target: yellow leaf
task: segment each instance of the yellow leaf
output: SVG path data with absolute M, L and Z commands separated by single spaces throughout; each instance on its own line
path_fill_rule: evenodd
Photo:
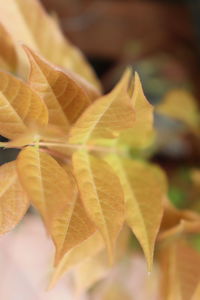
M 31 70 L 29 78 L 29 82 L 31 87 L 39 94 L 46 104 L 48 108 L 49 112 L 49 123 L 53 125 L 59 126 L 63 129 L 68 129 L 69 125 L 75 122 L 76 120 L 81 114 L 90 104 L 93 100 L 99 96 L 99 92 L 91 85 L 87 82 L 83 83 L 78 78 L 74 79 L 72 75 L 63 71 L 57 67 L 54 66 L 32 51 L 29 48 L 25 47 L 26 52 L 29 58 L 31 66 Z
M 59 263 L 56 267 L 52 275 L 49 285 L 49 289 L 53 288 L 56 283 L 64 274 L 66 272 L 72 269 L 86 259 L 95 255 L 102 249 L 104 245 L 103 241 L 99 232 L 96 232 L 80 244 L 75 247 L 65 254 Z
M 198 169 L 193 169 L 191 172 L 191 177 L 194 184 L 195 185 L 199 188 L 200 188 L 200 170 Z
M 95 284 L 99 281 L 106 277 L 111 267 L 110 266 L 107 261 L 105 251 L 101 251 L 101 252 L 96 254 L 96 255 L 85 260 L 74 269 L 73 276 L 75 282 L 75 286 L 78 294 L 85 292 L 89 289 Z
M 152 140 L 154 134 L 153 121 L 153 107 L 147 100 L 144 94 L 141 83 L 140 79 L 137 73 L 135 73 L 135 77 L 132 81 L 133 88 L 132 103 L 135 110 L 135 121 L 133 127 L 133 128 L 127 130 L 121 133 L 119 139 L 118 143 L 122 143 L 122 144 L 137 148 L 140 147 L 144 147 L 148 145 Z
M 190 128 L 196 132 L 200 131 L 199 130 L 200 122 L 199 112 L 197 102 L 195 98 L 188 92 L 185 90 L 177 89 L 169 92 L 165 97 L 161 103 L 157 106 L 156 111 L 159 113 L 186 123 Z
M 67 40 L 64 37 L 56 20 L 45 12 L 39 1 L 35 0 L 0 0 L 0 20 L 13 39 L 18 53 L 19 63 L 18 70 L 22 73 L 27 73 L 28 66 L 28 62 L 20 46 L 19 42 L 24 43 L 34 50 L 38 51 L 47 59 L 53 63 L 75 72 L 79 74 L 94 85 L 96 85 L 99 89 L 100 84 L 95 75 L 82 53 Z
M 78 151 L 73 154 L 73 166 L 75 175 L 83 202 L 87 212 L 90 218 L 96 225 L 103 237 L 109 253 L 110 261 L 113 261 L 113 252 L 115 247 L 115 243 L 124 221 L 124 197 L 119 179 L 108 164 L 102 160 L 91 155 L 84 151 Z
M 200 233 L 200 218 L 199 214 L 194 212 L 195 211 L 187 210 L 179 210 L 174 207 L 173 206 L 168 200 L 166 197 L 164 212 L 158 238 L 160 239 L 158 240 L 170 239 L 175 237 L 183 233 Z
M 191 299 L 192 300 L 199 300 L 200 298 L 200 280 L 199 282 L 196 289 L 195 290 L 195 291 Z
M 190 300 L 199 282 L 200 278 L 200 267 L 199 269 L 200 261 L 200 253 L 194 249 L 187 243 L 185 239 L 178 239 L 171 243 L 160 247 L 160 260 L 162 275 L 162 282 L 163 300 Z
M 128 128 L 133 127 L 135 119 L 134 109 L 131 102 L 131 98 L 129 94 L 129 85 L 131 78 L 131 71 L 128 69 L 124 74 L 122 78 L 116 87 L 108 94 L 102 97 L 93 103 L 82 115 L 75 124 L 71 132 L 69 142 L 77 144 L 85 144 L 92 140 L 100 138 L 109 138 L 118 136 L 120 132 Z
M 17 54 L 14 47 L 12 39 L 8 32 L 7 32 L 4 27 L 0 22 L 0 46 L 1 44 L 0 51 L 0 63 L 1 69 L 5 69 L 4 70 L 13 72 L 16 70 L 17 62 Z
M 6 233 L 11 230 L 14 226 L 18 224 L 27 211 L 29 205 L 29 201 L 25 192 L 20 184 L 16 170 L 15 162 L 11 162 L 5 164 L 0 167 L 0 234 Z
M 56 247 L 56 263 L 66 252 L 86 239 L 95 231 L 94 225 L 88 218 L 83 207 L 83 206 L 78 197 L 76 188 L 72 178 L 48 153 L 41 152 L 35 147 L 26 147 L 19 155 L 17 161 L 17 167 L 21 183 L 29 196 L 33 205 L 38 209 L 44 220 L 48 230 L 51 235 Z
M 38 95 L 27 85 L 22 81 L 14 77 L 8 73 L 0 72 L 0 134 L 10 139 L 16 138 L 19 135 L 26 132 L 29 125 L 33 123 L 43 125 L 47 124 L 48 120 L 48 113 L 47 109 L 45 105 Z
M 150 270 L 152 265 L 155 241 L 160 225 L 164 206 L 163 201 L 167 191 L 166 179 L 161 169 L 157 166 L 149 164 L 144 162 L 121 158 L 114 155 L 105 158 L 113 167 L 120 179 L 123 187 L 125 198 L 125 205 L 126 209 L 125 213 L 127 222 L 139 241 L 142 247 L 146 257 L 148 265 L 148 269 Z

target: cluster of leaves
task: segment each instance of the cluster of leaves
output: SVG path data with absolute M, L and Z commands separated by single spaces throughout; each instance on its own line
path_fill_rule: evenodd
M 30 205 L 34 206 L 43 219 L 47 232 L 53 241 L 56 249 L 54 264 L 55 268 L 51 282 L 51 287 L 66 271 L 79 264 L 78 275 L 82 278 L 86 271 L 91 275 L 94 267 L 99 270 L 97 278 L 89 278 L 84 286 L 88 288 L 108 269 L 107 252 L 110 264 L 117 260 L 128 248 L 127 237 L 131 237 L 127 225 L 135 235 L 145 254 L 149 272 L 152 266 L 156 237 L 160 246 L 159 254 L 164 253 L 164 260 L 160 259 L 162 268 L 167 269 L 165 281 L 165 299 L 184 299 L 181 285 L 174 285 L 174 275 L 181 281 L 178 262 L 180 247 L 189 247 L 183 234 L 200 232 L 200 219 L 197 213 L 189 211 L 178 211 L 170 205 L 167 199 L 167 182 L 165 174 L 159 166 L 146 161 L 143 156 L 143 149 L 151 144 L 155 134 L 153 126 L 153 107 L 145 98 L 138 74 L 132 75 L 131 69 L 127 69 L 119 82 L 111 92 L 106 95 L 102 95 L 100 84 L 91 68 L 81 53 L 64 38 L 55 19 L 47 15 L 36 0 L 0 0 L 0 66 L 5 71 L 0 71 L 0 134 L 10 140 L 6 143 L 1 143 L 2 147 L 22 149 L 15 161 L 2 165 L 0 169 L 0 210 L 1 214 L 0 233 L 8 232 L 21 220 Z M 193 293 L 200 279 L 200 273 L 195 278 L 187 295 Z M 186 120 L 193 127 L 193 111 Z M 159 107 L 160 111 L 169 112 L 171 107 L 168 103 L 167 108 Z M 176 242 L 179 235 L 183 244 Z M 199 185 L 198 170 L 195 176 Z M 10 72 L 15 73 L 17 77 L 12 76 Z M 172 117 L 179 117 L 178 112 Z

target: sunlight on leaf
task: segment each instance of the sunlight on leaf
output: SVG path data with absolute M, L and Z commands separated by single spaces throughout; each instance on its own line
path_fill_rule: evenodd
M 136 118 L 134 123 L 133 128 L 127 130 L 121 133 L 121 134 L 117 143 L 122 144 L 127 147 L 127 146 L 136 148 L 140 147 L 144 147 L 148 145 L 152 142 L 154 136 L 153 119 L 153 107 L 147 100 L 144 94 L 140 80 L 140 79 L 137 73 L 135 73 L 135 77 L 132 80 L 133 95 L 132 96 L 132 104 L 135 110 L 135 114 Z
M 118 136 L 120 132 L 126 129 L 134 126 L 135 117 L 134 108 L 132 105 L 131 98 L 129 94 L 129 86 L 132 74 L 131 75 L 131 70 L 127 69 L 122 78 L 115 88 L 108 94 L 100 98 L 96 101 L 87 109 L 85 111 L 72 128 L 69 141 L 70 143 L 81 144 L 85 144 L 95 139 L 112 138 Z

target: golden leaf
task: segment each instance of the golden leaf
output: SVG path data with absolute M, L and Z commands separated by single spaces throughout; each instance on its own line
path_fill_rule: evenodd
M 31 87 L 39 94 L 46 104 L 48 108 L 49 112 L 49 123 L 53 125 L 59 126 L 63 129 L 68 129 L 70 124 L 73 123 L 90 104 L 93 100 L 99 96 L 99 92 L 91 85 L 85 81 L 85 84 L 81 82 L 81 78 L 74 79 L 72 74 L 63 71 L 57 67 L 52 65 L 41 57 L 26 47 L 24 47 L 29 58 L 31 66 L 31 70 L 29 78 L 29 82 Z
M 86 239 L 95 231 L 94 225 L 92 223 L 88 218 L 82 204 L 78 198 L 77 191 L 75 184 L 69 174 L 49 155 L 47 153 L 41 152 L 35 147 L 26 147 L 19 155 L 17 161 L 17 167 L 21 182 L 23 186 L 30 198 L 33 205 L 35 206 L 42 216 L 49 232 L 56 246 L 56 263 L 66 252 Z
M 174 238 L 174 237 L 183 233 L 200 233 L 200 215 L 190 210 L 179 210 L 174 207 L 169 201 L 166 197 L 164 212 L 164 213 L 160 229 L 158 238 L 161 240 Z
M 163 300 L 190 300 L 199 282 L 200 278 L 200 267 L 199 269 L 200 261 L 200 253 L 194 249 L 187 243 L 185 239 L 178 239 L 172 243 L 160 247 L 160 259 L 162 274 L 162 282 Z
M 152 265 L 155 241 L 160 225 L 163 213 L 164 206 L 163 201 L 167 191 L 166 179 L 162 170 L 157 166 L 140 161 L 120 158 L 114 155 L 109 155 L 106 159 L 113 167 L 120 179 L 124 191 L 125 199 L 125 205 L 126 209 L 125 213 L 127 222 L 139 241 L 142 247 L 146 257 L 148 265 L 148 269 L 150 270 Z
M 59 263 L 56 267 L 52 275 L 49 285 L 49 289 L 53 288 L 56 283 L 64 274 L 66 272 L 72 269 L 86 259 L 95 255 L 102 249 L 104 245 L 103 241 L 99 232 L 96 232 L 80 244 L 75 247 L 65 254 Z
M 100 98 L 91 105 L 85 111 L 75 124 L 71 131 L 69 142 L 71 143 L 80 144 L 85 144 L 90 141 L 95 139 L 102 138 L 109 138 L 118 136 L 120 132 L 128 128 L 133 127 L 135 119 L 134 109 L 131 102 L 131 98 L 129 94 L 129 85 L 131 78 L 131 71 L 128 69 L 124 74 L 122 78 L 115 88 L 108 94 Z
M 75 175 L 83 202 L 86 210 L 90 218 L 98 228 L 104 239 L 109 255 L 110 261 L 113 261 L 113 252 L 116 240 L 124 222 L 124 197 L 119 179 L 115 174 L 110 166 L 104 161 L 89 154 L 83 150 L 84 151 L 78 151 L 73 154 L 73 166 Z
M 6 233 L 11 230 L 14 226 L 18 224 L 27 211 L 29 205 L 29 201 L 25 192 L 20 184 L 16 170 L 15 162 L 10 162 L 5 164 L 0 167 L 0 234 Z
M 85 292 L 95 284 L 99 281 L 106 277 L 111 267 L 109 265 L 107 260 L 105 251 L 101 251 L 101 252 L 96 254 L 95 256 L 91 257 L 88 258 L 81 263 L 74 269 L 73 276 L 75 282 L 75 286 L 78 294 Z
M 8 32 L 7 32 L 4 27 L 0 22 L 0 46 L 1 44 L 0 51 L 0 65 L 2 69 L 13 72 L 16 70 L 17 62 L 17 54 L 14 47 L 12 39 Z
M 0 0 L 0 20 L 13 39 L 18 53 L 19 63 L 18 69 L 22 74 L 27 73 L 28 66 L 28 62 L 20 46 L 19 41 L 22 42 L 34 50 L 38 51 L 47 59 L 53 63 L 75 72 L 79 74 L 94 85 L 96 85 L 99 89 L 100 84 L 95 75 L 82 53 L 67 40 L 64 37 L 56 20 L 45 12 L 39 1 L 35 0 L 6 0 L 8 1 Z
M 8 73 L 0 72 L 0 130 L 0 134 L 10 139 L 16 138 L 17 136 L 26 132 L 27 128 L 30 124 L 35 123 L 42 125 L 47 124 L 48 120 L 48 113 L 47 109 L 45 105 L 38 95 L 27 85 L 22 81 L 14 77 Z
M 170 91 L 165 97 L 161 103 L 157 106 L 156 111 L 159 113 L 186 123 L 190 128 L 196 132 L 200 131 L 199 130 L 200 122 L 199 112 L 197 102 L 195 98 L 190 93 L 185 90 L 177 89 Z
M 192 300 L 199 300 L 200 298 L 200 280 L 197 286 L 191 299 Z
M 118 143 L 123 143 L 127 148 L 127 145 L 133 147 L 144 147 L 148 145 L 151 141 L 154 135 L 153 120 L 153 107 L 147 100 L 144 94 L 141 83 L 140 79 L 137 73 L 135 73 L 135 77 L 132 81 L 133 91 L 132 100 L 132 104 L 135 110 L 135 120 L 133 128 L 123 131 L 120 135 Z

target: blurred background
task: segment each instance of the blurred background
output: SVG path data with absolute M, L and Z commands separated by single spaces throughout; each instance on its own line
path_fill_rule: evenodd
M 114 81 L 118 78 L 124 65 L 131 64 L 143 75 L 143 80 L 146 80 L 146 92 L 151 93 L 156 93 L 155 97 L 165 92 L 167 88 L 172 85 L 183 85 L 187 84 L 192 85 L 197 96 L 200 88 L 199 84 L 200 76 L 200 2 L 197 0 L 132 0 L 42 0 L 43 4 L 50 13 L 56 14 L 67 37 L 82 50 L 94 66 L 102 81 L 106 90 L 112 86 Z

